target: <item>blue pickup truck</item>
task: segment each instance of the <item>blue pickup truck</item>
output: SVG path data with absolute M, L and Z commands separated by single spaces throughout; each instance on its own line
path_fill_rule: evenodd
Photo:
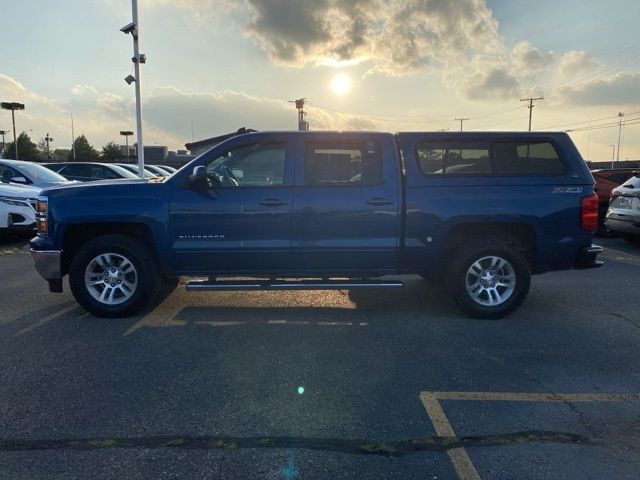
M 598 201 L 592 176 L 570 138 L 564 133 L 484 133 L 261 132 L 239 135 L 219 144 L 166 179 L 96 182 L 45 189 L 37 204 L 38 234 L 30 244 L 36 267 L 53 292 L 62 292 L 62 278 L 68 274 L 71 291 L 82 307 L 100 317 L 132 316 L 154 302 L 162 284 L 177 287 L 179 276 L 200 277 L 187 283 L 186 290 L 337 289 L 402 287 L 402 282 L 387 275 L 418 274 L 447 291 L 465 314 L 478 318 L 501 318 L 518 308 L 528 293 L 531 275 L 557 270 L 594 268 L 602 264 L 595 258 L 603 249 L 591 243 L 597 225 Z

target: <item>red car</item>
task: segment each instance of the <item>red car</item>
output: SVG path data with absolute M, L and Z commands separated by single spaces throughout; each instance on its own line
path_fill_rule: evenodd
M 638 172 L 638 168 L 616 168 L 612 169 L 597 169 L 591 171 L 596 183 L 595 191 L 599 198 L 599 225 L 598 232 L 605 232 L 604 220 L 611 197 L 611 193 L 614 188 L 620 185 L 633 176 Z

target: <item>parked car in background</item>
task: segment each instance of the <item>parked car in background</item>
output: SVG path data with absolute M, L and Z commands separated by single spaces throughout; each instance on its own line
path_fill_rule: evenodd
M 125 169 L 130 172 L 134 174 L 137 177 L 139 177 L 139 168 L 137 164 L 122 164 L 120 163 L 115 165 Z M 144 178 L 152 178 L 157 176 L 154 172 L 150 171 L 145 165 L 144 172 Z
M 145 165 L 145 168 L 155 173 L 157 175 L 155 176 L 166 177 L 170 175 L 170 174 L 162 168 L 158 166 L 154 165 Z
M 61 163 L 56 163 L 44 164 L 46 167 L 55 172 L 70 180 L 75 180 L 84 182 L 89 181 L 120 179 L 132 179 L 139 178 L 137 175 L 117 165 L 104 163 L 84 162 L 65 162 Z
M 36 226 L 35 212 L 37 197 L 40 195 L 41 189 L 15 184 L 10 184 L 0 183 L 0 237 L 10 233 L 25 231 L 34 231 Z
M 170 166 L 164 165 L 159 165 L 155 167 L 157 167 L 164 170 L 170 174 L 170 175 L 178 171 L 179 170 L 175 168 Z
M 57 186 L 62 184 L 69 183 L 68 179 L 46 168 L 42 165 L 35 162 L 0 159 L 0 181 L 3 183 L 15 183 L 25 185 L 29 185 L 38 188 L 46 188 L 52 186 Z
M 619 234 L 631 244 L 640 245 L 640 175 L 636 175 L 612 191 L 611 201 L 606 215 L 605 222 L 606 227 L 612 231 Z
M 598 195 L 599 201 L 598 232 L 603 233 L 606 231 L 604 223 L 605 218 L 611 197 L 612 190 L 633 176 L 638 169 L 626 168 L 615 168 L 613 169 L 596 169 L 591 171 L 596 183 L 595 191 Z

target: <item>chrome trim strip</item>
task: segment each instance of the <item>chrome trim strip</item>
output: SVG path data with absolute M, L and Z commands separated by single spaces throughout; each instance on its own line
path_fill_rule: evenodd
M 225 281 L 194 281 L 188 282 L 186 287 L 187 291 L 236 291 L 240 290 L 244 291 L 249 290 L 334 290 L 364 288 L 401 288 L 405 285 L 400 281 L 365 281 L 336 280 L 334 281 Z

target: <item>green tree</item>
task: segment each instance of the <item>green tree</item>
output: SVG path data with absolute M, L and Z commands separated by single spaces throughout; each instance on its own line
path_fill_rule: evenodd
M 112 141 L 104 145 L 100 154 L 100 159 L 106 162 L 114 162 L 118 161 L 122 159 L 122 152 L 119 145 Z
M 18 137 L 17 141 L 18 147 L 18 156 L 20 160 L 38 161 L 42 158 L 36 144 L 32 142 L 29 136 L 26 132 L 22 132 Z M 15 159 L 15 151 L 14 142 L 7 142 L 5 147 L 4 158 L 11 159 Z
M 83 134 L 75 139 L 74 143 L 75 155 L 75 160 L 82 162 L 93 162 L 98 161 L 99 155 L 98 151 L 90 145 L 88 141 Z M 71 152 L 68 157 L 68 161 L 74 161 L 73 152 Z
M 52 160 L 52 161 L 57 162 L 59 162 L 66 161 L 71 153 L 71 149 L 64 149 L 58 148 L 60 149 L 54 149 L 51 154 Z

